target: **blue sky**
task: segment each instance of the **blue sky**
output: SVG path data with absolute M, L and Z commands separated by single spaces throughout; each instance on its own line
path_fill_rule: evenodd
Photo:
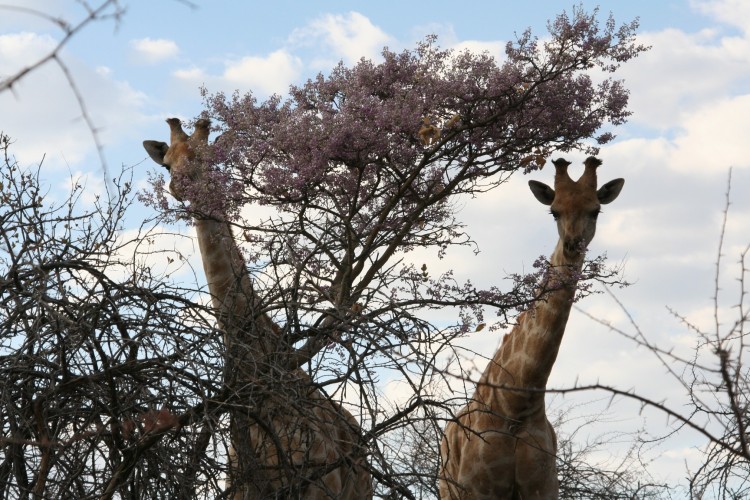
M 750 243 L 750 37 L 750 3 L 745 0 L 582 1 L 587 10 L 599 4 L 603 18 L 611 11 L 619 23 L 641 17 L 640 40 L 653 50 L 623 67 L 620 75 L 631 90 L 632 119 L 616 130 L 617 140 L 602 149 L 602 179 L 626 177 L 623 195 L 604 212 L 591 250 L 622 262 L 632 286 L 617 293 L 652 343 L 689 353 L 698 339 L 667 312 L 667 305 L 700 325 L 711 326 L 714 266 L 728 169 L 733 166 L 732 202 L 724 249 L 726 266 L 721 277 L 720 314 L 729 323 L 736 300 L 736 264 L 740 251 Z M 130 2 L 121 23 L 105 22 L 88 27 L 62 52 L 101 132 L 110 171 L 136 164 L 134 182 L 143 187 L 147 169 L 155 169 L 140 145 L 143 139 L 166 139 L 165 117 L 193 118 L 202 108 L 197 86 L 204 84 L 212 91 L 253 90 L 260 98 L 316 75 L 341 60 L 350 63 L 362 56 L 377 58 L 380 48 L 406 49 L 429 33 L 438 33 L 441 45 L 492 51 L 499 55 L 505 42 L 528 27 L 543 36 L 546 21 L 574 4 L 566 1 L 298 2 L 195 1 L 196 9 L 174 0 Z M 91 192 L 102 189 L 102 173 L 90 134 L 79 118 L 80 112 L 57 67 L 49 64 L 0 96 L 0 129 L 15 139 L 14 151 L 21 164 L 36 164 L 46 155 L 43 172 L 54 196 L 65 191 L 70 175 L 85 177 Z M 557 237 L 547 211 L 533 200 L 525 185 L 527 178 L 518 175 L 505 188 L 463 204 L 462 215 L 483 251 L 477 256 L 455 252 L 442 261 L 429 254 L 414 256 L 429 262 L 431 271 L 455 267 L 460 275 L 478 282 L 529 268 L 537 255 L 550 252 Z M 597 381 L 669 401 L 679 410 L 681 391 L 651 354 L 574 311 L 550 384 L 556 388 Z M 61 34 L 54 26 L 27 15 L 0 10 L 0 77 L 7 77 L 49 49 Z M 652 473 L 677 482 L 703 441 L 684 431 L 653 453 Z M 667 429 L 664 417 L 622 400 L 607 408 L 606 401 L 600 405 L 620 430 L 644 427 L 657 434 Z M 609 297 L 600 294 L 579 304 L 588 312 L 627 329 L 627 319 Z M 77 2 L 58 0 L 2 1 L 76 18 L 81 15 Z M 466 347 L 491 356 L 501 337 L 484 331 L 466 340 Z M 130 214 L 134 227 L 150 210 L 137 205 Z M 574 396 L 554 400 L 557 405 L 577 404 Z M 550 181 L 549 171 L 532 173 L 534 179 Z M 398 398 L 402 389 L 395 381 L 388 389 Z M 586 394 L 581 401 L 590 401 L 604 395 Z M 568 158 L 580 166 L 582 154 Z M 188 228 L 170 228 L 190 235 Z

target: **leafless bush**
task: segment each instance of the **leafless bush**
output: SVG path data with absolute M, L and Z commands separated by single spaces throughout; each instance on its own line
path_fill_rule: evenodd
M 687 487 L 691 498 L 740 499 L 750 495 L 750 449 L 748 445 L 750 420 L 750 373 L 743 359 L 748 355 L 747 337 L 750 314 L 746 301 L 750 244 L 738 252 L 733 274 L 736 288 L 731 292 L 734 298 L 725 298 L 722 277 L 726 270 L 724 249 L 731 194 L 731 173 L 730 169 L 716 260 L 712 302 L 713 320 L 710 326 L 703 326 L 674 310 L 670 310 L 675 317 L 696 340 L 692 354 L 686 355 L 669 348 L 652 343 L 630 314 L 626 306 L 613 298 L 630 319 L 630 329 L 620 328 L 596 318 L 592 318 L 650 351 L 664 367 L 666 374 L 683 388 L 687 403 L 679 411 L 668 401 L 656 401 L 640 395 L 637 389 L 626 391 L 603 385 L 577 387 L 573 390 L 602 390 L 617 396 L 636 400 L 644 407 L 650 407 L 667 415 L 674 424 L 666 436 L 649 438 L 652 443 L 665 440 L 676 431 L 696 432 L 705 439 L 701 452 L 703 458 L 698 466 L 688 470 Z
M 606 413 L 598 413 L 591 415 L 581 414 L 580 410 L 574 415 L 571 407 L 564 410 L 560 410 L 553 422 L 553 426 L 558 430 L 559 443 L 557 461 L 558 476 L 560 481 L 560 498 L 567 499 L 605 500 L 666 499 L 671 498 L 668 485 L 659 483 L 652 478 L 639 456 L 641 432 L 637 431 L 630 433 L 615 431 L 597 434 L 592 427 L 608 420 L 611 416 Z M 613 443 L 630 443 L 624 452 L 612 450 Z
M 74 181 L 69 198 L 53 203 L 38 181 L 41 167 L 22 169 L 7 152 L 11 141 L 3 135 L 4 163 L 0 180 L 0 372 L 4 381 L 0 386 L 0 448 L 4 454 L 0 463 L 0 497 L 23 498 L 32 495 L 54 498 L 132 496 L 157 498 L 183 496 L 194 489 L 205 494 L 218 491 L 223 461 L 215 462 L 225 446 L 214 431 L 222 426 L 216 406 L 221 394 L 222 366 L 214 328 L 204 307 L 192 301 L 197 291 L 175 287 L 153 272 L 139 246 L 151 235 L 145 226 L 126 242 L 121 237 L 123 218 L 132 198 L 126 172 L 116 180 L 109 200 L 97 196 L 91 208 L 83 208 L 84 187 Z

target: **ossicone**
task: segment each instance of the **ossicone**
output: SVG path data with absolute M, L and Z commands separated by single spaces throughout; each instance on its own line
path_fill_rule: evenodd
M 596 170 L 603 162 L 599 159 L 593 156 L 589 156 L 584 162 L 584 172 L 578 182 L 586 184 L 590 186 L 595 189 L 597 185 L 597 175 Z
M 553 160 L 553 163 L 557 169 L 567 169 L 567 167 L 572 163 L 568 161 L 561 157 L 555 160 Z
M 584 162 L 585 167 L 594 168 L 599 167 L 603 162 L 602 160 L 597 158 L 593 156 L 589 156 Z
M 568 181 L 571 180 L 567 171 L 568 167 L 571 163 L 563 158 L 562 157 L 552 161 L 556 170 L 555 183 Z

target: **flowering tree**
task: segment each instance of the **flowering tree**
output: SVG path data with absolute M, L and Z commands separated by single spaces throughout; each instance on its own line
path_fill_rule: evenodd
M 381 64 L 363 59 L 351 69 L 340 64 L 327 76 L 322 75 L 290 90 L 288 99 L 275 96 L 260 104 L 252 95 L 206 94 L 208 112 L 223 133 L 211 148 L 215 165 L 209 199 L 234 216 L 252 250 L 250 257 L 262 274 L 269 311 L 278 312 L 294 341 L 308 341 L 296 363 L 306 361 L 332 340 L 331 332 L 319 329 L 321 318 L 354 308 L 361 311 L 353 328 L 411 338 L 430 329 L 414 311 L 455 306 L 466 310 L 459 328 L 466 332 L 472 322 L 481 322 L 481 308 L 488 306 L 503 311 L 526 301 L 529 282 L 520 278 L 511 294 L 495 288 L 480 291 L 469 284 L 456 284 L 450 274 L 436 277 L 401 260 L 404 254 L 418 247 L 433 248 L 441 256 L 450 246 L 472 244 L 456 215 L 455 199 L 497 188 L 515 171 L 540 169 L 549 153 L 580 150 L 593 154 L 614 136 L 601 130 L 605 124 L 619 125 L 627 118 L 627 92 L 621 82 L 608 77 L 595 84 L 591 76 L 593 68 L 609 73 L 645 49 L 634 42 L 635 22 L 616 29 L 611 18 L 601 27 L 594 16 L 576 10 L 572 18 L 561 14 L 549 25 L 550 39 L 542 41 L 525 32 L 515 43 L 507 43 L 506 60 L 500 63 L 489 55 L 438 49 L 432 36 L 411 51 L 395 53 L 385 49 Z M 258 222 L 242 218 L 239 210 L 247 205 L 271 206 L 276 211 Z M 215 185 L 222 186 L 226 197 L 216 197 Z
M 380 63 L 363 59 L 351 68 L 339 63 L 330 73 L 291 88 L 287 99 L 276 95 L 261 103 L 251 94 L 205 94 L 207 113 L 221 134 L 204 156 L 214 164 L 207 181 L 191 188 L 202 210 L 226 212 L 242 235 L 262 306 L 279 324 L 286 348 L 274 369 L 306 367 L 320 388 L 351 405 L 372 451 L 372 465 L 378 493 L 394 490 L 406 495 L 419 481 L 432 485 L 433 476 L 395 469 L 388 434 L 417 420 L 433 419 L 444 403 L 435 391 L 437 356 L 449 352 L 455 337 L 484 326 L 484 309 L 493 309 L 503 315 L 530 302 L 538 276 L 516 276 L 508 292 L 495 286 L 485 289 L 455 280 L 451 272 L 432 277 L 426 266 L 408 261 L 408 253 L 417 248 L 433 249 L 440 257 L 452 246 L 474 244 L 458 219 L 455 200 L 497 188 L 515 172 L 540 168 L 551 153 L 578 150 L 591 154 L 614 137 L 602 127 L 621 124 L 627 118 L 627 90 L 610 73 L 646 49 L 634 42 L 635 22 L 617 28 L 611 18 L 601 25 L 595 16 L 576 9 L 571 17 L 563 13 L 549 24 L 549 38 L 540 40 L 527 31 L 506 47 L 506 58 L 499 62 L 490 55 L 439 49 L 435 37 L 429 37 L 414 49 L 398 53 L 385 49 Z M 382 398 L 379 378 L 398 376 L 410 386 L 413 396 L 405 406 L 394 407 Z M 191 209 L 161 196 L 162 179 L 156 180 L 154 193 L 145 197 L 174 217 L 189 214 Z M 429 320 L 430 311 L 456 307 L 456 323 L 438 324 Z M 613 278 L 595 260 L 583 278 Z M 248 216 L 243 208 L 258 207 Z

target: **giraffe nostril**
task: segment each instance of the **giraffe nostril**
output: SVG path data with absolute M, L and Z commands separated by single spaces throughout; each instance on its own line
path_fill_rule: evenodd
M 573 254 L 577 254 L 583 251 L 585 248 L 584 240 L 580 238 L 570 239 L 564 242 L 564 249 L 566 253 Z

